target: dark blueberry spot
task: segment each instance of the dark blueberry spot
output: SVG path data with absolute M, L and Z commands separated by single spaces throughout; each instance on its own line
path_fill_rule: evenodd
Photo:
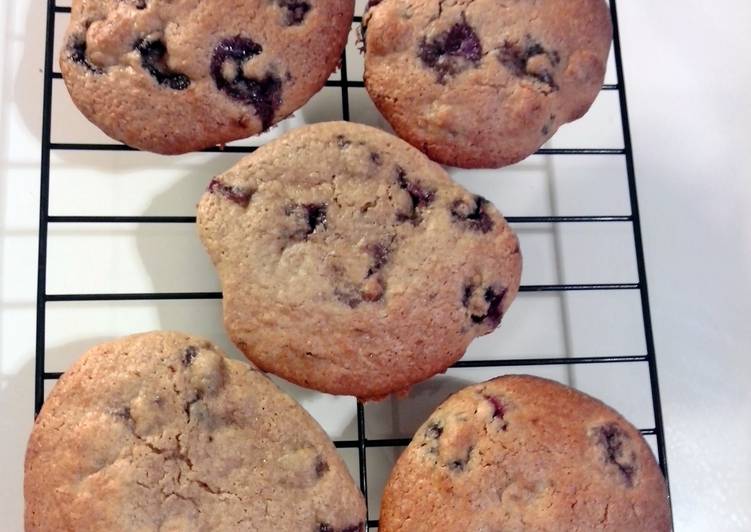
M 188 88 L 191 82 L 189 78 L 183 74 L 171 71 L 167 65 L 165 59 L 167 52 L 165 44 L 160 40 L 149 41 L 145 39 L 141 39 L 135 45 L 135 49 L 141 54 L 141 64 L 159 84 L 175 90 L 184 90 Z
M 337 135 L 336 138 L 336 142 L 338 147 L 342 149 L 347 147 L 352 143 L 343 135 Z
M 459 471 L 459 472 L 463 471 L 466 464 L 466 463 L 460 460 L 456 460 L 449 463 L 449 468 L 453 470 L 454 471 Z
M 397 166 L 397 182 L 401 189 L 405 190 L 409 194 L 412 203 L 410 213 L 406 214 L 402 213 L 397 214 L 400 220 L 409 220 L 418 221 L 419 217 L 417 211 L 419 208 L 423 208 L 431 204 L 435 198 L 435 191 L 424 188 L 418 184 L 406 178 L 406 171 L 401 167 Z
M 184 407 L 184 411 L 186 415 L 189 423 L 190 422 L 191 416 L 190 410 L 193 405 L 203 399 L 203 393 L 199 390 L 193 398 L 185 403 Z
M 434 422 L 429 424 L 426 430 L 425 434 L 426 438 L 433 439 L 438 439 L 442 434 L 444 429 L 442 425 L 438 422 Z
M 208 189 L 209 193 L 219 194 L 244 208 L 248 206 L 252 196 L 253 192 L 247 189 L 239 187 L 227 185 L 223 183 L 216 178 L 211 180 Z
M 549 129 L 548 125 L 544 125 L 541 131 L 543 135 L 548 135 L 549 133 Z
M 487 312 L 483 320 L 489 323 L 494 328 L 498 326 L 502 318 L 502 312 L 501 305 L 507 290 L 503 289 L 497 292 L 492 288 L 488 287 L 485 292 L 485 300 L 488 304 Z
M 467 454 L 463 457 L 452 460 L 447 464 L 448 468 L 456 473 L 460 473 L 467 469 L 467 465 L 469 462 L 469 458 L 472 453 L 472 447 L 467 448 Z
M 368 0 L 368 1 L 366 5 L 366 11 L 371 8 L 381 3 L 382 0 Z
M 490 402 L 494 409 L 493 414 L 493 418 L 498 418 L 503 419 L 505 415 L 505 408 L 500 399 L 494 396 L 487 396 L 487 394 L 484 398 Z
M 387 262 L 390 251 L 387 247 L 379 243 L 375 243 L 367 248 L 372 257 L 372 263 L 367 274 L 368 277 L 381 270 L 382 268 Z
M 463 223 L 473 230 L 487 233 L 493 229 L 494 225 L 493 220 L 488 213 L 488 207 L 491 203 L 481 196 L 474 196 L 473 201 L 474 205 L 468 205 L 464 200 L 458 200 L 454 201 L 451 207 L 451 213 L 454 219 Z
M 116 417 L 126 422 L 132 421 L 132 417 L 130 408 L 126 406 L 115 411 L 111 414 Z
M 449 30 L 438 35 L 430 41 L 423 39 L 419 47 L 418 55 L 425 65 L 437 71 L 439 79 L 442 83 L 446 75 L 453 75 L 472 65 L 477 66 L 482 56 L 482 45 L 474 29 L 464 22 L 454 24 Z
M 500 323 L 503 315 L 502 310 L 502 302 L 507 290 L 503 289 L 497 290 L 491 287 L 487 287 L 482 294 L 481 299 L 477 292 L 479 287 L 470 283 L 464 286 L 464 292 L 462 298 L 462 303 L 464 307 L 470 309 L 470 316 L 473 323 L 487 325 L 495 329 Z
M 360 293 L 352 287 L 339 287 L 334 290 L 334 296 L 342 302 L 346 304 L 351 308 L 355 308 L 362 303 L 362 298 Z
M 263 47 L 250 39 L 239 36 L 221 40 L 215 47 L 211 61 L 210 70 L 212 76 L 218 89 L 234 99 L 254 107 L 265 130 L 272 125 L 275 114 L 281 103 L 282 80 L 273 73 L 268 73 L 260 79 L 245 76 L 243 72 L 243 64 L 263 51 Z
M 190 346 L 183 351 L 182 359 L 182 363 L 185 368 L 191 365 L 193 361 L 198 355 L 198 349 L 194 346 Z
M 312 7 L 308 2 L 295 0 L 278 0 L 277 3 L 281 8 L 285 9 L 285 16 L 284 23 L 288 26 L 299 25 L 303 23 L 305 17 Z
M 136 8 L 136 9 L 141 10 L 145 9 L 147 6 L 147 0 L 124 0 L 125 2 L 126 3 L 131 5 Z
M 463 472 L 466 468 L 470 459 L 470 456 L 473 449 L 472 447 L 469 447 L 464 457 L 450 461 L 447 465 L 449 469 L 455 472 Z
M 551 52 L 547 50 L 539 43 L 533 40 L 528 34 L 524 45 L 507 41 L 504 42 L 498 53 L 498 60 L 516 76 L 532 78 L 546 85 L 548 91 L 557 91 L 559 88 L 552 73 L 547 69 L 542 69 L 538 71 L 529 71 L 528 64 L 531 58 L 542 55 L 546 56 L 551 66 L 557 66 L 560 62 L 560 54 L 556 51 Z
M 335 529 L 330 524 L 326 523 L 320 523 L 318 527 L 317 532 L 335 532 Z
M 306 210 L 308 228 L 307 233 L 309 235 L 315 232 L 318 228 L 325 229 L 327 221 L 327 206 L 324 204 L 307 204 L 302 206 Z
M 492 419 L 494 420 L 499 419 L 502 423 L 501 427 L 503 431 L 507 431 L 508 427 L 508 423 L 505 421 L 504 417 L 506 413 L 506 409 L 504 405 L 499 398 L 495 396 L 485 395 L 484 398 L 489 401 L 493 408 L 493 412 Z
M 371 152 L 370 154 L 370 158 L 373 163 L 379 166 L 382 164 L 382 158 L 380 154 L 376 152 Z
M 69 56 L 72 61 L 83 66 L 92 73 L 101 74 L 103 71 L 89 62 L 86 56 L 87 44 L 83 37 L 73 37 L 69 44 Z
M 598 442 L 603 448 L 606 460 L 617 467 L 623 477 L 625 483 L 628 487 L 632 487 L 636 470 L 635 457 L 634 453 L 628 453 L 624 445 L 624 441 L 628 440 L 628 435 L 619 427 L 615 424 L 608 424 L 599 428 L 598 438 Z
M 364 523 L 359 523 L 357 524 L 348 526 L 342 529 L 341 532 L 363 532 L 364 530 Z
M 462 299 L 462 303 L 465 308 L 469 307 L 470 300 L 476 288 L 473 284 L 468 284 L 464 286 L 464 291 Z
M 327 472 L 329 471 L 329 464 L 324 458 L 319 456 L 316 461 L 315 467 L 316 477 L 320 478 Z

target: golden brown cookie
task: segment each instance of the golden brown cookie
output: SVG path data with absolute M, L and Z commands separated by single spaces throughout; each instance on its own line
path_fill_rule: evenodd
M 671 529 L 669 507 L 664 479 L 647 444 L 638 431 L 615 411 L 595 399 L 555 382 L 530 376 L 506 376 L 463 389 L 444 402 L 419 429 L 393 470 L 382 500 L 379 532 L 416 532 L 465 530 L 474 532 L 571 531 L 666 532 Z
M 63 77 L 73 100 L 85 116 L 110 136 L 134 147 L 165 154 L 184 153 L 260 133 L 298 109 L 321 88 L 338 63 L 351 27 L 354 0 L 74 0 L 60 60 Z
M 364 17 L 363 28 L 365 48 L 365 84 L 371 97 L 397 134 L 439 162 L 460 167 L 500 167 L 522 160 L 534 152 L 552 136 L 560 126 L 584 115 L 602 86 L 611 39 L 610 13 L 604 0 L 514 0 L 502 2 L 491 0 L 372 0 Z
M 399 391 L 442 371 L 460 358 L 473 338 L 494 331 L 518 292 L 522 264 L 517 238 L 493 204 L 455 184 L 444 170 L 408 144 L 380 130 L 357 124 L 334 122 L 301 128 L 259 149 L 227 172 L 213 179 L 199 204 L 197 220 L 200 236 L 218 270 L 224 293 L 224 323 L 233 342 L 258 366 L 305 387 L 372 400 Z
M 365 513 L 363 498 L 323 429 L 293 400 L 284 394 L 254 367 L 228 359 L 207 341 L 177 333 L 155 332 L 125 338 L 90 349 L 57 383 L 37 419 L 28 445 L 25 468 L 26 531 L 227 531 L 362 532 Z

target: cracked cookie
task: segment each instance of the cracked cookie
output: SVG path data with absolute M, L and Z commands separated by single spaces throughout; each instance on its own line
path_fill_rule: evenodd
M 200 2 L 189 0 L 73 0 L 70 20 L 60 55 L 60 67 L 71 98 L 84 115 L 111 137 L 137 148 L 165 154 L 184 153 L 258 134 L 293 113 L 321 88 L 338 63 L 351 26 L 354 0 L 251 0 Z
M 384 492 L 379 523 L 379 532 L 427 532 L 435 530 L 502 531 L 534 531 L 591 530 L 668 532 L 671 528 L 670 512 L 664 479 L 651 451 L 639 431 L 612 409 L 594 398 L 553 381 L 529 376 L 505 376 L 463 389 L 446 400 L 417 431 L 412 441 L 397 461 Z
M 365 86 L 378 108 L 398 134 L 437 162 L 466 168 L 499 167 L 518 162 L 536 151 L 564 124 L 584 116 L 596 97 L 603 82 L 612 33 L 609 11 L 604 0 L 516 0 L 500 3 L 493 0 L 376 0 L 368 3 L 361 28 L 365 57 Z
M 257 366 L 303 386 L 334 394 L 354 395 L 363 400 L 380 398 L 405 389 L 445 369 L 462 356 L 472 339 L 495 330 L 518 292 L 522 262 L 517 238 L 493 204 L 455 184 L 444 170 L 402 140 L 372 127 L 335 121 L 298 129 L 263 147 L 211 182 L 197 209 L 198 230 L 222 281 L 225 326 L 232 340 Z
M 125 338 L 90 349 L 56 384 L 37 419 L 28 445 L 25 467 L 25 531 L 73 530 L 78 531 L 223 531 L 356 532 L 364 530 L 365 508 L 363 498 L 327 435 L 301 407 L 252 366 L 228 359 L 207 341 L 177 333 L 155 332 Z

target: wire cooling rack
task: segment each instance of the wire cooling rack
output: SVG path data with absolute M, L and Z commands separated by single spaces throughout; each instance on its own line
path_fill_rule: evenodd
M 622 388 L 619 407 L 628 409 L 638 395 L 647 397 L 640 405 L 651 412 L 636 417 L 653 421 L 639 428 L 653 446 L 662 469 L 667 479 L 665 442 L 647 286 L 618 22 L 615 0 L 610 0 L 614 32 L 612 63 L 614 82 L 603 85 L 603 92 L 617 95 L 615 122 L 620 122 L 622 147 L 607 148 L 575 147 L 549 147 L 539 150 L 536 157 L 545 161 L 548 168 L 554 158 L 575 158 L 579 167 L 586 167 L 593 158 L 619 158 L 624 166 L 624 207 L 630 208 L 630 214 L 582 214 L 578 213 L 507 216 L 508 220 L 521 235 L 526 256 L 523 233 L 528 228 L 553 234 L 556 238 L 553 253 L 545 256 L 560 270 L 560 229 L 567 226 L 625 227 L 633 243 L 634 279 L 624 282 L 589 282 L 523 283 L 519 297 L 552 294 L 566 306 L 574 294 L 602 294 L 602 313 L 608 314 L 607 303 L 623 293 L 634 294 L 639 313 L 638 334 L 644 337 L 635 343 L 643 348 L 639 353 L 603 354 L 599 352 L 583 355 L 575 352 L 577 342 L 567 339 L 563 352 L 541 356 L 515 353 L 513 347 L 501 357 L 496 340 L 482 344 L 477 355 L 469 353 L 450 370 L 442 382 L 439 377 L 415 388 L 416 392 L 401 400 L 391 399 L 384 403 L 363 405 L 350 398 L 339 398 L 332 409 L 334 417 L 351 412 L 351 429 L 332 430 L 323 422 L 359 482 L 368 503 L 368 529 L 377 529 L 381 489 L 391 465 L 417 426 L 448 393 L 460 387 L 501 373 L 521 371 L 551 376 L 600 396 L 612 388 Z M 48 367 L 49 306 L 56 304 L 76 305 L 94 302 L 110 305 L 126 302 L 160 302 L 177 301 L 187 305 L 202 301 L 220 301 L 221 293 L 217 291 L 162 291 L 71 293 L 49 292 L 49 273 L 55 265 L 49 256 L 50 231 L 60 226 L 82 228 L 105 225 L 120 226 L 159 224 L 194 224 L 195 216 L 142 215 L 51 213 L 51 170 L 55 153 L 129 152 L 136 151 L 123 144 L 53 139 L 53 121 L 56 84 L 62 84 L 60 73 L 55 71 L 55 49 L 66 24 L 58 18 L 68 16 L 71 7 L 48 0 L 44 76 L 39 233 L 35 385 L 35 414 L 42 408 L 46 391 L 63 373 Z M 351 91 L 364 88 L 363 80 L 349 79 L 348 64 L 356 55 L 351 38 L 347 51 L 343 54 L 340 72 L 325 84 L 329 89 L 340 92 L 341 116 L 320 116 L 326 120 L 340 118 L 348 121 L 359 100 L 352 105 Z M 204 151 L 218 154 L 249 153 L 258 147 L 239 142 L 227 146 L 210 148 Z M 593 387 L 574 375 L 585 368 L 607 368 L 608 372 L 591 374 L 589 378 L 605 382 Z M 602 327 L 594 323 L 584 326 L 585 335 L 602 340 Z M 622 381 L 622 376 L 635 374 L 643 369 L 644 378 L 631 384 Z M 563 312 L 562 327 L 569 330 L 577 318 Z M 546 324 L 532 322 L 536 329 L 541 329 L 544 337 Z M 314 393 L 297 391 L 297 396 L 314 397 Z M 352 24 L 359 24 L 362 17 L 355 17 Z

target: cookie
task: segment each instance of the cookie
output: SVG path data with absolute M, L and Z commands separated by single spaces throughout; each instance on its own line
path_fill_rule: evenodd
M 486 531 L 523 531 L 595 530 L 668 532 L 671 528 L 670 512 L 664 479 L 647 444 L 636 429 L 616 412 L 594 398 L 552 381 L 528 376 L 506 376 L 463 389 L 446 400 L 418 430 L 413 440 L 398 460 L 385 489 L 379 523 L 379 532 L 451 530 Z
M 454 1 L 436 0 L 371 0 L 362 25 L 365 53 L 365 85 L 377 107 L 399 135 L 438 162 L 459 167 L 500 167 L 520 161 L 533 153 L 549 139 L 561 125 L 584 116 L 597 95 L 603 82 L 612 33 L 608 8 L 603 0 L 516 0 L 500 3 L 493 0 Z
M 516 237 L 494 205 L 456 185 L 441 167 L 398 138 L 368 126 L 335 121 L 298 129 L 257 150 L 225 173 L 214 178 L 199 203 L 197 219 L 200 236 L 218 271 L 224 294 L 224 322 L 231 339 L 257 366 L 303 386 L 334 394 L 354 395 L 363 400 L 382 398 L 442 371 L 462 356 L 472 339 L 495 330 L 518 291 L 522 261 Z
M 197 2 L 192 0 L 74 0 L 60 58 L 62 74 L 71 97 L 82 113 L 108 135 L 133 147 L 165 154 L 179 154 L 258 134 L 293 113 L 321 88 L 339 62 L 352 22 L 354 0 L 221 0 Z
M 125 338 L 90 349 L 58 382 L 37 419 L 27 449 L 24 486 L 26 531 L 74 530 L 79 531 L 224 531 L 355 532 L 364 530 L 365 509 L 363 499 L 338 454 L 322 429 L 295 401 L 283 393 L 254 367 L 228 359 L 206 340 L 177 333 L 155 332 Z

